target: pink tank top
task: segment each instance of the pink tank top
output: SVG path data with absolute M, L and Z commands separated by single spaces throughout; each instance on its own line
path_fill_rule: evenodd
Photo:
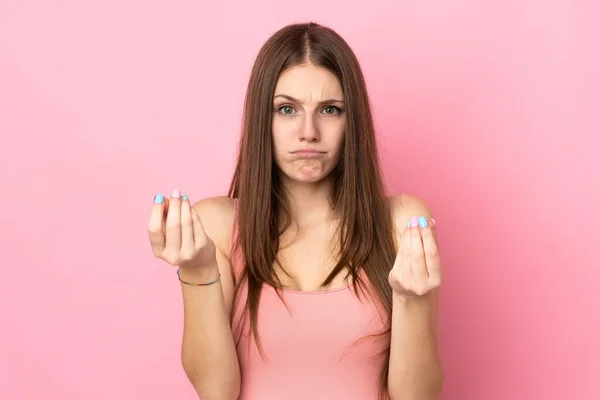
M 366 337 L 381 331 L 384 326 L 379 309 L 365 296 L 357 297 L 352 287 L 316 292 L 305 292 L 285 290 L 283 294 L 287 309 L 272 286 L 264 285 L 261 294 L 258 313 L 258 333 L 263 351 L 263 359 L 250 335 L 249 317 L 242 313 L 247 293 L 246 287 L 240 288 L 239 304 L 233 316 L 232 325 L 242 375 L 241 400 L 377 400 L 379 388 L 379 378 L 384 359 L 381 353 L 384 336 Z M 242 263 L 238 257 L 231 260 L 237 279 L 241 273 Z M 234 203 L 235 216 L 232 237 L 232 244 L 237 234 L 237 199 Z

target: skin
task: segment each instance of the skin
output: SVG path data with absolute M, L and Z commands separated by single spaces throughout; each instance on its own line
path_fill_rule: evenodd
M 336 215 L 332 214 L 328 200 L 331 192 L 331 184 L 329 176 L 341 158 L 345 127 L 344 100 L 342 87 L 336 77 L 326 69 L 309 65 L 300 65 L 285 71 L 279 78 L 275 91 L 272 123 L 273 147 L 275 162 L 281 172 L 282 180 L 289 194 L 294 222 L 282 236 L 282 247 L 280 259 L 288 274 L 279 271 L 278 275 L 284 285 L 293 290 L 316 291 L 334 266 L 332 239 L 337 223 Z M 293 152 L 301 149 L 310 149 L 320 152 L 316 156 L 308 157 Z M 328 288 L 340 287 L 345 285 L 341 274 Z
M 316 291 L 334 266 L 333 234 L 338 221 L 330 206 L 329 199 L 331 188 L 330 174 L 342 156 L 345 122 L 343 91 L 337 78 L 326 69 L 306 64 L 293 67 L 283 73 L 277 82 L 273 104 L 272 128 L 274 157 L 291 202 L 293 223 L 282 236 L 282 248 L 279 255 L 286 272 L 277 271 L 282 283 L 292 290 Z M 182 356 L 185 371 L 202 399 L 235 399 L 240 393 L 240 372 L 230 327 L 234 288 L 232 268 L 229 259 L 229 242 L 233 221 L 233 201 L 225 196 L 203 199 L 193 205 L 187 200 L 172 198 L 161 204 L 154 204 L 148 226 L 148 231 L 154 254 L 169 263 L 179 267 L 181 279 L 188 282 L 210 282 L 220 275 L 220 281 L 213 285 L 198 287 L 182 284 L 184 303 L 184 332 Z M 389 390 L 391 400 L 436 399 L 442 389 L 443 373 L 437 350 L 439 288 L 442 278 L 436 230 L 431 219 L 431 211 L 420 199 L 406 195 L 389 197 L 394 214 L 398 254 L 389 278 L 393 293 L 393 302 Z M 412 216 L 424 216 L 428 221 L 428 227 L 406 227 Z M 326 290 L 346 286 L 341 273 Z M 309 157 L 296 151 L 306 149 L 320 152 Z

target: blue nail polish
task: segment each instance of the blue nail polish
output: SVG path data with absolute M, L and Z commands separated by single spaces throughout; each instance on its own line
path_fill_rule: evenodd
M 425 216 L 421 216 L 418 218 L 419 226 L 422 228 L 424 228 L 428 226 L 428 223 L 427 218 L 423 217 Z
M 181 199 L 184 200 L 188 200 L 188 196 L 186 194 L 182 194 Z
M 164 201 L 164 196 L 161 194 L 159 193 L 155 195 L 154 202 L 156 204 L 162 204 Z
M 407 224 L 407 228 L 410 228 L 411 222 L 411 220 L 409 219 Z

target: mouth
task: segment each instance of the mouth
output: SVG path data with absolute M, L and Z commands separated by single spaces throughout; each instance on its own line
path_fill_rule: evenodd
M 298 150 L 291 152 L 293 154 L 298 157 L 303 158 L 316 158 L 321 156 L 325 154 L 325 152 L 309 149 L 301 149 L 303 150 Z

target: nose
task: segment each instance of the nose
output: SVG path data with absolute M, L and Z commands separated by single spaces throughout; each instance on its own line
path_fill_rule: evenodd
M 320 136 L 318 128 L 314 119 L 312 115 L 307 114 L 303 120 L 299 132 L 299 139 L 302 141 L 313 142 L 318 141 Z

